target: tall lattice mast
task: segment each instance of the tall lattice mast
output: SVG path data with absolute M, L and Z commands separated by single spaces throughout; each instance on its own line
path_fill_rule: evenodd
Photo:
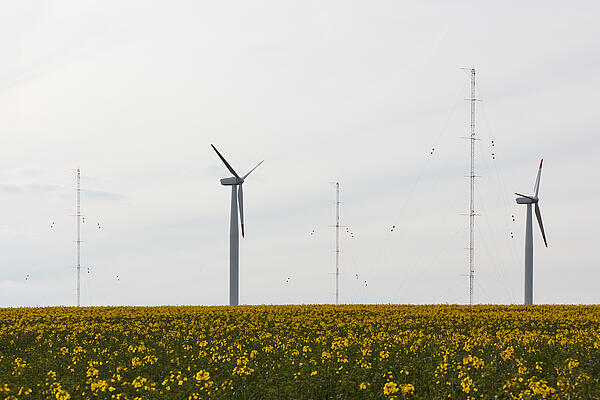
M 336 226 L 335 224 L 336 230 L 336 287 L 336 305 L 340 304 L 339 303 L 339 256 L 340 252 L 339 245 L 339 231 L 340 227 L 339 210 L 340 203 L 339 198 L 339 182 L 336 182 Z
M 81 218 L 80 189 L 80 170 L 78 167 L 77 171 L 76 184 L 76 207 L 77 229 L 76 251 L 77 263 L 77 306 L 80 307 L 80 271 L 81 267 L 80 260 L 80 246 L 81 242 L 80 233 Z
M 475 173 L 475 143 L 476 139 L 475 122 L 475 105 L 477 100 L 475 90 L 475 69 L 474 67 L 470 69 L 471 91 L 471 96 L 470 100 L 471 106 L 470 137 L 470 173 L 469 177 L 470 181 L 470 200 L 469 223 L 470 231 L 469 254 L 469 304 L 473 305 L 474 275 L 474 230 L 475 218 L 474 203 Z

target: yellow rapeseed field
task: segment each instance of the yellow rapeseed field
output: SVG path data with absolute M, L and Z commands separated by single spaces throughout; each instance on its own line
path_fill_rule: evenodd
M 0 399 L 202 399 L 444 399 L 600 399 L 600 306 L 448 306 L 362 305 L 350 306 L 304 305 L 300 306 L 41 308 L 0 309 Z

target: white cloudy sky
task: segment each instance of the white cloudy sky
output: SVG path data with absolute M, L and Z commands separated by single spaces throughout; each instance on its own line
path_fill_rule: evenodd
M 0 306 L 75 304 L 75 177 L 73 167 L 83 169 L 82 304 L 225 304 L 228 300 L 228 266 L 229 190 L 218 183 L 228 173 L 210 147 L 213 142 L 241 174 L 264 158 L 265 162 L 245 183 L 246 238 L 241 241 L 240 301 L 244 303 L 329 303 L 334 301 L 334 190 L 329 181 L 341 181 L 342 221 L 355 236 L 342 232 L 341 301 L 351 303 L 468 303 L 468 217 L 460 215 L 468 211 L 468 142 L 459 138 L 469 133 L 469 78 L 459 67 L 476 66 L 478 73 L 477 172 L 476 301 L 483 303 L 521 303 L 525 207 L 515 205 L 513 191 L 531 191 L 540 157 L 545 159 L 540 196 L 549 249 L 535 227 L 535 301 L 543 303 L 600 303 L 599 212 L 598 110 L 600 87 L 600 6 L 597 2 L 367 1 L 22 1 L 2 4 L 0 17 Z

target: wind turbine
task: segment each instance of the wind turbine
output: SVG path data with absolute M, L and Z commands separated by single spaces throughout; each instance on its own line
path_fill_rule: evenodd
M 517 204 L 527 204 L 527 215 L 525 241 L 525 277 L 524 300 L 524 304 L 528 305 L 533 303 L 533 236 L 532 227 L 533 223 L 532 212 L 532 205 L 535 205 L 535 213 L 546 248 L 548 247 L 542 220 L 540 209 L 538 204 L 539 200 L 538 196 L 543 159 L 542 159 L 540 163 L 534 187 L 535 194 L 531 196 L 515 193 L 518 197 L 516 199 Z
M 210 144 L 232 175 L 234 177 L 224 178 L 220 180 L 221 184 L 232 188 L 231 197 L 230 232 L 230 305 L 239 305 L 239 243 L 238 220 L 238 205 L 241 224 L 242 237 L 244 237 L 244 224 L 243 201 L 243 190 L 242 186 L 245 180 L 264 160 L 259 163 L 241 178 L 231 166 L 219 152 L 214 145 Z

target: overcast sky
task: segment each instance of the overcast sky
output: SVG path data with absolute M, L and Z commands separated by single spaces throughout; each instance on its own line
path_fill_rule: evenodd
M 213 142 L 240 174 L 266 160 L 244 183 L 246 237 L 240 240 L 240 303 L 334 303 L 334 187 L 328 182 L 340 180 L 342 229 L 340 299 L 346 303 L 468 303 L 468 204 L 469 141 L 459 138 L 469 134 L 469 76 L 459 68 L 475 66 L 477 73 L 477 110 L 476 185 L 475 300 L 479 303 L 522 303 L 525 207 L 516 205 L 513 192 L 532 192 L 539 160 L 544 157 L 540 201 L 549 247 L 545 249 L 538 227 L 534 228 L 534 302 L 539 303 L 598 303 L 600 218 L 598 107 L 600 103 L 600 4 L 593 1 L 452 1 L 229 1 L 77 1 L 5 1 L 0 13 L 0 306 L 75 305 L 75 167 L 82 170 L 82 303 L 86 305 L 129 304 L 224 304 L 228 303 L 230 190 L 218 182 L 229 174 L 209 145 Z

